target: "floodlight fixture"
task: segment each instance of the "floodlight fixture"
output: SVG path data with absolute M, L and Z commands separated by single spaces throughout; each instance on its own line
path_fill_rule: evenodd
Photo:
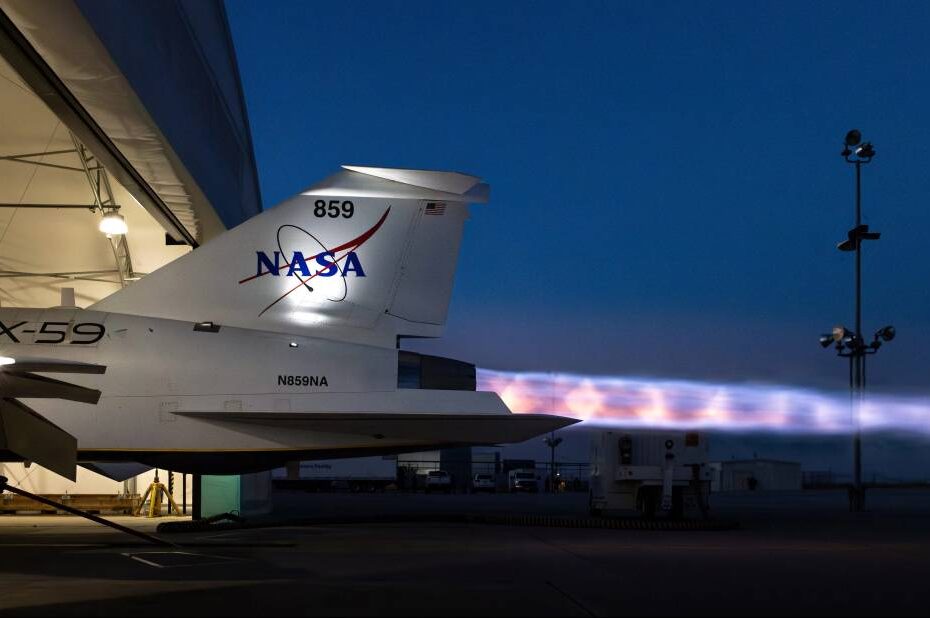
M 857 244 L 853 239 L 847 239 L 837 244 L 837 249 L 841 251 L 848 252 L 856 250 Z
M 875 156 L 875 151 L 873 146 L 870 142 L 866 142 L 860 147 L 856 150 L 856 154 L 860 157 L 864 159 L 870 159 Z
M 886 342 L 890 341 L 894 339 L 896 335 L 896 331 L 894 326 L 889 325 L 882 328 L 875 333 L 876 340 L 880 338 L 881 339 Z
M 861 132 L 856 129 L 852 129 L 846 134 L 845 141 L 845 145 L 848 147 L 853 147 L 859 145 L 861 142 Z
M 847 239 L 837 244 L 837 248 L 841 251 L 856 251 L 863 240 L 879 240 L 882 233 L 870 231 L 868 224 L 860 224 L 847 232 Z
M 128 231 L 128 227 L 123 216 L 114 210 L 106 213 L 99 223 L 99 231 L 109 236 L 114 236 L 125 235 Z
M 850 341 L 854 338 L 855 334 L 844 326 L 838 325 L 832 328 L 832 337 L 835 342 L 843 342 Z

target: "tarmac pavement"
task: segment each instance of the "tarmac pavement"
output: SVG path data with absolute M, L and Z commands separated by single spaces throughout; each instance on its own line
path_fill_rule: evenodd
M 275 498 L 277 517 L 388 514 L 396 522 L 282 527 L 159 535 L 183 545 L 176 550 L 156 547 L 71 516 L 2 516 L 0 524 L 0 615 L 542 615 L 602 616 L 628 614 L 759 615 L 814 613 L 830 615 L 925 614 L 930 558 L 930 491 L 873 491 L 867 514 L 848 514 L 842 492 L 717 495 L 712 503 L 714 516 L 739 519 L 739 530 L 711 532 L 579 529 L 395 520 L 432 513 L 541 513 L 584 516 L 585 495 L 492 495 L 326 494 L 278 493 Z M 119 522 L 153 533 L 156 521 L 117 516 Z

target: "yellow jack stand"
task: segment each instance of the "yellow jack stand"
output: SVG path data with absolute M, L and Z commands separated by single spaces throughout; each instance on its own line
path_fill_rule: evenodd
M 147 489 L 135 513 L 136 516 L 140 515 L 147 498 L 151 496 L 147 517 L 152 518 L 161 516 L 162 496 L 166 497 L 169 503 L 168 515 L 172 513 L 172 509 L 175 514 L 180 514 L 181 511 L 166 487 L 159 479 L 157 469 L 154 481 Z

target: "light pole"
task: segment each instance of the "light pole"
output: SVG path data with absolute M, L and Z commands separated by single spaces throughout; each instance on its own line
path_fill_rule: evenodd
M 876 332 L 871 343 L 867 345 L 862 337 L 861 310 L 861 274 L 862 240 L 879 240 L 881 233 L 869 231 L 869 226 L 861 222 L 861 167 L 870 162 L 876 153 L 870 142 L 862 142 L 861 133 L 854 129 L 847 133 L 841 154 L 846 162 L 855 166 L 856 197 L 855 202 L 855 225 L 847 234 L 847 239 L 837 244 L 839 251 L 855 252 L 855 329 L 850 330 L 843 326 L 834 327 L 832 333 L 820 336 L 820 343 L 825 348 L 834 344 L 838 355 L 849 359 L 849 376 L 852 412 L 855 423 L 853 445 L 853 482 L 849 495 L 850 510 L 856 512 L 864 510 L 865 495 L 861 477 L 861 431 L 859 415 L 866 382 L 865 360 L 867 355 L 876 353 L 883 342 L 892 340 L 896 334 L 893 326 L 887 326 Z
M 564 440 L 560 437 L 555 437 L 555 432 L 553 431 L 550 436 L 544 439 L 545 444 L 550 448 L 550 465 L 549 484 L 550 492 L 555 492 L 555 448 Z

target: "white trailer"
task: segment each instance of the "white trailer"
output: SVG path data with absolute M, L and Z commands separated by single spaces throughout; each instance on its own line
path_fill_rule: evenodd
M 397 480 L 397 459 L 395 455 L 304 461 L 300 461 L 298 478 L 287 478 L 286 468 L 275 470 L 273 475 L 277 484 L 285 487 L 305 489 L 311 491 L 336 491 L 340 490 L 357 491 L 371 491 L 382 490 Z
M 705 435 L 696 432 L 624 430 L 604 430 L 593 433 L 591 448 L 590 510 L 593 516 L 609 512 L 637 510 L 650 518 L 659 512 L 675 516 L 705 514 L 710 485 L 711 473 L 708 463 L 708 447 Z

